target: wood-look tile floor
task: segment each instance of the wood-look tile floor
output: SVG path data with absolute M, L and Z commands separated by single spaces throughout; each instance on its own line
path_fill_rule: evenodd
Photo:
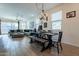
M 28 37 L 20 38 L 16 38 L 12 39 L 10 36 L 6 35 L 0 35 L 0 56 L 58 56 L 56 48 L 52 47 L 53 48 L 43 51 L 45 52 L 40 52 L 41 46 L 36 43 L 31 44 L 29 43 L 30 39 Z M 75 47 L 70 45 L 65 44 L 61 44 L 63 45 L 63 49 L 62 53 L 61 50 L 59 56 L 79 56 L 79 47 Z

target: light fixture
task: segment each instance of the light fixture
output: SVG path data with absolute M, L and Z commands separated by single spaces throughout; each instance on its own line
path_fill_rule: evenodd
M 45 9 L 44 11 L 45 6 L 46 5 L 42 3 L 41 6 L 43 8 L 40 9 L 36 3 L 37 9 L 41 10 L 40 19 L 40 20 L 44 20 L 48 21 L 48 17 L 46 11 Z

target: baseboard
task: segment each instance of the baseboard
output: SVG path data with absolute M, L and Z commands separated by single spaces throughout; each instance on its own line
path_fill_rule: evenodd
M 77 47 L 79 47 L 79 45 L 68 42 L 62 42 L 62 43 L 70 45 Z

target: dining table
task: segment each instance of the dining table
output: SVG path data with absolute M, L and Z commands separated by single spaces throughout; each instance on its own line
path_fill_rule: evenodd
M 52 36 L 58 35 L 58 33 L 52 33 L 46 32 L 48 33 L 44 33 L 42 34 L 47 35 L 48 39 L 48 44 L 45 48 L 44 50 L 45 50 L 52 47 L 53 46 L 54 46 L 52 43 Z

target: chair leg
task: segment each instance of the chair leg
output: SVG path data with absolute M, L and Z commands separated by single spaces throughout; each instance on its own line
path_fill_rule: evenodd
M 55 42 L 54 43 L 53 41 L 52 46 L 55 47 L 55 44 L 54 46 Z
M 63 50 L 62 45 L 60 42 L 60 46 L 61 50 Z
M 33 41 L 31 37 L 30 43 L 33 43 Z
M 59 55 L 59 44 L 57 42 L 57 51 Z
M 45 49 L 45 43 L 42 43 L 42 47 L 41 51 L 42 53 Z

